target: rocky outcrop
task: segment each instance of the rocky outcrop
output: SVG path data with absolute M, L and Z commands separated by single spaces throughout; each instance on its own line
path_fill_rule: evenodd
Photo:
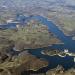
M 64 68 L 63 67 L 58 65 L 55 69 L 50 70 L 45 74 L 48 75 L 63 75 L 64 71 Z
M 13 57 L 11 61 L 5 62 L 1 64 L 0 65 L 0 73 L 1 75 L 5 75 L 4 73 L 6 72 L 7 74 L 6 75 L 22 75 L 20 74 L 24 71 L 33 70 L 31 71 L 36 71 L 40 69 L 41 68 L 48 66 L 48 62 L 45 61 L 41 59 L 39 59 L 25 51 L 21 53 L 17 56 Z
M 75 68 L 70 69 L 66 71 L 64 69 L 62 66 L 58 66 L 57 68 L 50 70 L 45 74 L 48 75 L 75 75 Z

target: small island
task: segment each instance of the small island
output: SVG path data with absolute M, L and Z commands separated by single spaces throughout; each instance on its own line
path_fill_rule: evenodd
M 73 56 L 74 58 L 75 54 L 75 53 L 73 53 L 69 52 L 66 48 L 64 51 L 61 51 L 53 49 L 51 50 L 43 50 L 41 53 L 45 55 L 54 56 L 64 57 L 68 55 L 69 56 Z

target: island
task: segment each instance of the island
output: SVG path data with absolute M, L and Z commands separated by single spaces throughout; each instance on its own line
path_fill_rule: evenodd
M 68 55 L 69 56 L 73 56 L 74 58 L 75 54 L 75 53 L 69 52 L 68 49 L 64 49 L 64 51 L 60 50 L 50 49 L 52 50 L 43 50 L 41 53 L 44 55 L 55 56 L 64 57 Z

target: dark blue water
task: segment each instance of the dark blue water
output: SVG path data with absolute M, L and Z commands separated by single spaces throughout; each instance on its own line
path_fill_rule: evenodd
M 73 60 L 74 57 L 67 56 L 63 58 L 62 58 L 58 56 L 52 56 L 42 55 L 41 52 L 42 50 L 51 49 L 49 50 L 54 49 L 62 50 L 67 49 L 71 52 L 75 52 L 75 41 L 71 39 L 71 37 L 66 36 L 55 24 L 50 21 L 46 20 L 48 19 L 41 16 L 37 15 L 39 16 L 33 16 L 27 17 L 27 20 L 25 21 L 29 21 L 31 19 L 36 19 L 42 23 L 43 24 L 48 26 L 48 30 L 56 35 L 58 39 L 60 39 L 64 44 L 63 45 L 59 44 L 57 45 L 53 45 L 49 47 L 36 49 L 34 50 L 30 49 L 32 50 L 29 49 L 29 52 L 39 58 L 43 58 L 49 62 L 49 63 L 48 67 L 42 69 L 46 71 L 49 69 L 56 67 L 58 64 L 61 65 L 66 69 L 73 67 L 74 67 L 75 64 Z M 1 25 L 0 27 L 5 28 L 16 28 L 16 24 L 13 24 L 12 23 L 5 25 Z M 26 16 L 24 20 L 24 16 L 23 19 L 24 21 L 26 19 Z M 24 23 L 26 22 L 22 22 Z
M 9 29 L 7 28 L 11 29 L 15 29 L 16 27 L 16 23 L 7 23 L 9 24 L 1 25 L 0 24 L 0 29 Z
M 75 52 L 75 41 L 72 40 L 71 37 L 66 36 L 55 24 L 50 21 L 46 20 L 48 19 L 41 16 L 33 16 L 32 19 L 37 19 L 38 20 L 43 24 L 48 26 L 49 31 L 50 31 L 56 35 L 58 39 L 59 39 L 65 44 L 63 45 L 59 44 L 61 45 L 54 45 L 50 47 L 45 48 L 47 49 L 51 49 L 49 50 L 54 49 L 62 50 L 67 49 L 71 52 Z M 36 56 L 40 58 L 40 57 L 45 59 L 49 62 L 49 66 L 44 70 L 48 70 L 48 69 L 56 67 L 58 64 L 61 65 L 66 69 L 73 67 L 74 67 L 75 64 L 73 60 L 74 57 L 67 56 L 63 58 L 62 58 L 58 56 L 54 56 L 50 57 L 52 56 L 43 55 L 42 56 L 41 51 L 45 49 L 38 49 L 36 50 L 30 50 L 30 54 L 31 53 Z
M 49 31 L 53 32 L 57 37 L 59 39 L 63 42 L 65 47 L 68 49 L 69 49 L 69 51 L 75 52 L 74 48 L 75 50 L 75 46 L 73 45 L 75 45 L 75 41 L 73 40 L 69 37 L 64 34 L 55 24 L 50 21 L 46 20 L 48 19 L 41 16 L 34 16 L 31 18 L 36 19 L 40 21 L 41 21 L 41 23 L 48 26 Z

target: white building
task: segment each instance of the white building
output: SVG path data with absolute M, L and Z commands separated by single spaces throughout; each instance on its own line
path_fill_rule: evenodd
M 69 52 L 68 49 L 64 49 L 64 52 L 67 53 Z

